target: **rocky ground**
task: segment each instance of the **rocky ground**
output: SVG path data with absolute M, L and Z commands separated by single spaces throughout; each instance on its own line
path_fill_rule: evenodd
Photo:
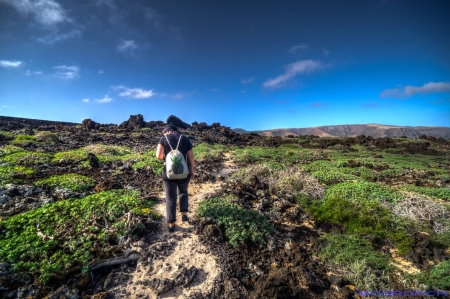
M 168 233 L 165 221 L 148 220 L 145 224 L 145 232 L 131 245 L 143 258 L 96 268 L 86 274 L 71 273 L 63 277 L 52 279 L 48 285 L 42 285 L 27 273 L 15 273 L 10 264 L 0 262 L 0 295 L 6 298 L 167 298 L 358 298 L 354 285 L 334 269 L 320 261 L 313 253 L 318 239 L 325 231 L 342 230 L 342 227 L 316 222 L 298 208 L 293 197 L 280 198 L 273 195 L 267 185 L 256 179 L 248 185 L 227 178 L 240 167 L 229 155 L 217 160 L 205 160 L 197 163 L 195 183 L 190 185 L 190 222 L 182 223 L 180 218 L 174 233 Z M 131 187 L 139 190 L 143 197 L 156 199 L 158 203 L 153 209 L 165 217 L 165 205 L 161 179 L 150 169 L 134 169 L 120 161 L 104 163 L 97 168 L 78 168 L 79 161 L 59 161 L 52 163 L 40 163 L 32 176 L 24 178 L 25 184 L 8 184 L 0 187 L 0 215 L 3 219 L 38 208 L 50 203 L 71 198 L 83 198 L 88 192 L 72 192 L 62 188 L 35 187 L 34 182 L 57 174 L 78 173 L 94 179 L 97 183 L 94 192 Z M 99 124 L 92 120 L 84 120 L 82 124 L 61 123 L 0 117 L 0 131 L 32 135 L 43 130 L 58 133 L 59 138 L 56 143 L 22 143 L 21 147 L 29 151 L 51 153 L 77 149 L 92 144 L 125 145 L 140 153 L 155 149 L 165 122 L 159 121 L 144 122 L 142 115 L 136 115 L 119 125 Z M 190 125 L 171 115 L 167 121 L 174 122 L 195 146 L 201 143 L 232 145 L 240 147 L 252 145 L 264 145 L 274 147 L 292 142 L 293 138 L 306 140 L 302 145 L 306 148 L 323 149 L 332 146 L 340 150 L 351 150 L 350 146 L 357 144 L 370 148 L 396 148 L 402 153 L 420 153 L 426 155 L 448 155 L 449 141 L 421 135 L 422 142 L 405 142 L 398 144 L 391 138 L 374 138 L 363 136 L 342 139 L 320 138 L 316 136 L 276 137 L 267 138 L 256 134 L 239 134 L 217 123 L 210 125 L 195 122 Z M 260 248 L 251 243 L 235 248 L 226 241 L 221 230 L 212 218 L 197 218 L 195 211 L 199 202 L 224 193 L 234 194 L 243 199 L 242 205 L 253 210 L 271 209 L 280 216 L 273 220 L 274 230 L 267 246 Z M 419 234 L 415 238 L 417 244 L 415 253 L 397 259 L 398 263 L 413 268 L 427 260 L 444 260 L 441 252 L 433 251 L 429 238 Z M 427 177 L 422 173 L 412 173 L 406 177 L 415 182 Z M 391 273 L 392 289 L 401 286 L 401 282 L 395 279 L 395 273 Z M 0 135 L 0 147 L 13 139 L 6 135 Z M 391 184 L 391 177 L 378 179 Z M 437 145 L 431 149 L 430 141 Z

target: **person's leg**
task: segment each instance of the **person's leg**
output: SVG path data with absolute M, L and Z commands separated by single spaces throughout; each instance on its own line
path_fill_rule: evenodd
M 182 215 L 186 215 L 186 214 L 188 211 L 188 189 L 189 181 L 181 183 L 178 184 L 179 198 L 179 211 L 180 211 Z
M 166 212 L 167 220 L 169 224 L 174 225 L 176 221 L 176 213 L 177 191 L 177 182 L 163 181 L 166 195 Z

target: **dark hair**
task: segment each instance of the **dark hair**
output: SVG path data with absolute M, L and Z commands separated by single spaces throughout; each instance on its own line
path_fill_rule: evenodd
M 165 126 L 164 125 L 163 132 L 164 133 L 165 133 L 169 131 L 177 131 L 177 127 L 171 123 L 169 124 Z

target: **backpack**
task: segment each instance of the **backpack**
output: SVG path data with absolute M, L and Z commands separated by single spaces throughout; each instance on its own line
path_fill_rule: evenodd
M 184 156 L 178 149 L 179 144 L 182 137 L 182 135 L 180 135 L 176 149 L 174 150 L 171 145 L 166 135 L 164 135 L 172 151 L 168 153 L 165 159 L 166 172 L 168 179 L 182 179 L 186 178 L 189 174 L 189 170 Z

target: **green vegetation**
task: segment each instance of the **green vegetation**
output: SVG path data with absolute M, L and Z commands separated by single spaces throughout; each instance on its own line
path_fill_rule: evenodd
M 11 140 L 15 138 L 15 135 L 13 133 L 5 131 L 0 131 L 0 140 L 3 139 L 7 140 Z
M 411 277 L 417 279 L 422 283 L 430 287 L 446 290 L 450 290 L 450 260 L 445 260 L 432 268 L 430 271 L 425 271 Z
M 59 140 L 58 135 L 49 131 L 40 131 L 42 132 L 38 132 L 35 136 L 35 140 L 39 142 L 49 143 L 54 144 L 58 142 Z
M 1 159 L 10 164 L 31 165 L 36 165 L 40 163 L 47 163 L 51 161 L 52 155 L 46 153 L 38 152 L 22 151 L 3 156 Z
M 401 199 L 402 195 L 397 191 L 390 187 L 380 184 L 372 182 L 360 181 L 354 182 L 344 182 L 333 185 L 329 187 L 326 191 L 324 198 L 325 200 L 329 198 L 340 197 L 345 198 L 351 201 L 356 202 L 376 202 L 378 203 L 382 201 L 395 202 Z
M 390 268 L 389 262 L 390 258 L 389 256 L 380 252 L 373 248 L 373 246 L 371 242 L 358 235 L 352 234 L 348 235 L 336 234 L 331 234 L 320 237 L 321 240 L 326 240 L 327 244 L 320 252 L 318 256 L 324 261 L 338 266 L 348 265 L 355 261 L 365 260 L 368 265 L 374 269 L 389 270 Z
M 324 170 L 316 171 L 311 173 L 311 175 L 319 180 L 319 182 L 324 183 L 328 185 L 334 184 L 340 182 L 348 181 L 352 180 L 356 180 L 357 178 L 356 176 L 349 174 L 343 173 L 333 169 L 328 170 L 330 171 Z
M 445 200 L 450 200 L 450 189 L 446 188 L 438 188 L 422 187 L 410 185 L 402 185 L 400 189 L 402 190 L 409 191 L 428 196 L 432 198 L 439 198 Z
M 125 249 L 118 244 L 121 237 L 132 237 L 133 232 L 141 227 L 138 215 L 143 215 L 145 210 L 149 213 L 155 213 L 148 209 L 151 204 L 140 199 L 137 192 L 121 190 L 111 190 L 96 194 L 74 201 L 68 200 L 46 205 L 38 209 L 19 215 L 12 216 L 5 221 L 0 221 L 0 261 L 15 264 L 15 269 L 38 275 L 41 281 L 45 283 L 56 274 L 72 269 L 81 269 L 83 273 L 88 270 L 89 265 L 111 256 L 113 252 L 117 253 Z
M 203 160 L 210 159 L 214 161 L 220 161 L 222 160 L 224 155 L 228 150 L 226 146 L 218 144 L 212 145 L 206 143 L 202 143 L 192 149 L 194 154 L 195 160 L 201 161 Z
M 88 177 L 79 174 L 71 173 L 70 174 L 66 174 L 49 177 L 49 178 L 35 182 L 35 186 L 41 186 L 46 185 L 52 188 L 58 187 L 65 188 L 69 189 L 74 192 L 82 192 L 91 189 L 95 186 L 96 181 Z
M 293 165 L 301 161 L 314 161 L 314 155 L 312 150 L 300 148 L 295 145 L 282 145 L 277 148 L 254 146 L 250 146 L 233 150 L 232 154 L 234 161 L 241 163 L 261 163 L 273 169 L 283 169 Z
M 0 185 L 3 185 L 9 183 L 23 183 L 23 179 L 17 177 L 30 177 L 35 172 L 31 168 L 23 166 L 1 166 L 0 169 Z
M 228 197 L 223 198 L 212 198 L 202 202 L 200 204 L 197 212 L 200 217 L 212 217 L 216 222 L 220 226 L 224 229 L 225 235 L 229 240 L 230 244 L 236 247 L 249 241 L 255 242 L 260 248 L 265 245 L 266 241 L 273 229 L 267 222 L 266 218 L 255 211 L 245 209 L 232 202 L 232 198 Z
M 8 155 L 22 151 L 23 151 L 23 149 L 19 147 L 12 145 L 6 145 L 0 148 L 0 158 L 4 157 L 4 156 Z
M 33 142 L 35 142 L 35 137 L 30 135 L 17 135 L 15 139 L 12 142 L 11 140 L 11 144 L 19 144 L 17 145 Z
M 326 195 L 322 201 L 318 202 L 305 202 L 304 196 L 298 196 L 300 206 L 304 208 L 313 215 L 313 217 L 319 221 L 329 222 L 343 225 L 348 233 L 363 234 L 374 236 L 383 239 L 389 238 L 397 243 L 397 247 L 400 254 L 404 254 L 410 251 L 412 248 L 413 241 L 408 235 L 401 218 L 395 216 L 387 209 L 380 206 L 377 202 L 365 201 L 361 201 L 357 202 L 336 196 Z

